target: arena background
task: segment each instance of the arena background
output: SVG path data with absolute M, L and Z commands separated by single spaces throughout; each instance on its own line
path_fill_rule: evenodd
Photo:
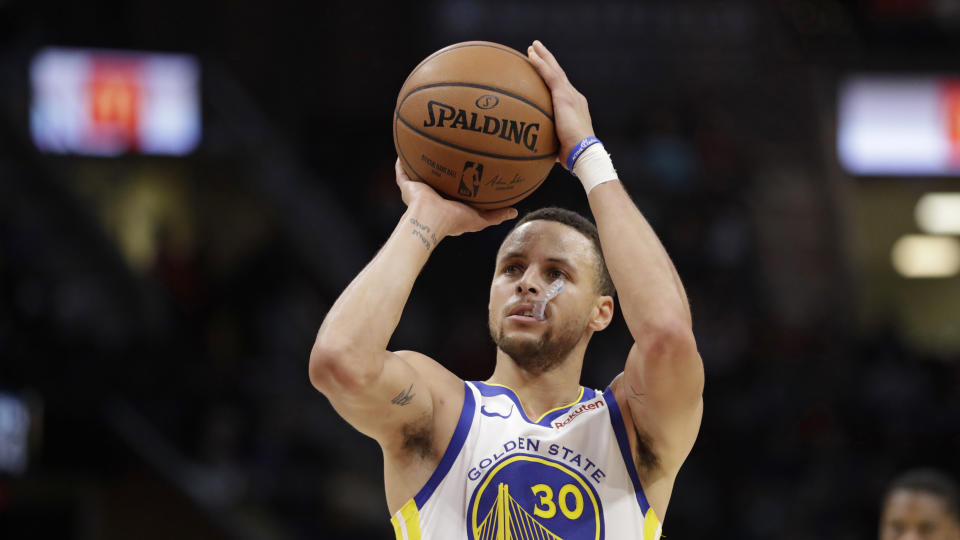
M 951 0 L 779 0 L 599 2 L 496 1 L 408 2 L 99 1 L 1 0 L 0 7 L 0 534 L 5 539 L 390 539 L 378 446 L 341 421 L 307 378 L 308 352 L 327 308 L 388 235 L 403 209 L 394 181 L 391 118 L 397 92 L 410 69 L 431 52 L 450 43 L 479 38 L 523 49 L 535 38 L 547 43 L 590 103 L 597 134 L 605 141 L 624 182 L 668 248 L 687 287 L 707 376 L 703 425 L 693 452 L 679 475 L 664 530 L 671 539 L 875 539 L 879 497 L 887 480 L 909 466 L 930 465 L 960 476 L 960 278 L 906 279 L 891 265 L 891 249 L 901 235 L 919 233 L 913 208 L 925 191 L 960 191 L 960 168 L 942 175 L 852 174 L 837 157 L 838 94 L 850 74 L 960 77 L 960 6 Z M 126 152 L 111 158 L 41 151 L 32 133 L 31 63 L 49 46 L 191 54 L 199 66 L 202 133 L 198 146 L 183 157 Z M 444 241 L 421 275 L 392 344 L 429 353 L 466 379 L 486 378 L 495 355 L 485 327 L 488 285 L 502 228 Z M 620 319 L 590 344 L 583 383 L 602 389 L 621 368 L 630 340 Z M 535 194 L 518 205 L 521 211 L 552 204 L 587 211 L 579 183 L 558 167 Z

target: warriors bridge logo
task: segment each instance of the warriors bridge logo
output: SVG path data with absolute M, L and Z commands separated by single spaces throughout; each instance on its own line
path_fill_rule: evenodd
M 598 494 L 590 482 L 577 471 L 560 462 L 539 455 L 513 454 L 491 468 L 484 478 L 480 481 L 471 498 L 467 534 L 471 540 L 533 539 L 562 540 L 600 540 L 604 538 L 602 506 Z

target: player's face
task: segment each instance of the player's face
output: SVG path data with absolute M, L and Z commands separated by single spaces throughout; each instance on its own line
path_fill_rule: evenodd
M 543 372 L 554 366 L 583 338 L 599 296 L 595 289 L 594 251 L 590 240 L 575 229 L 554 221 L 534 220 L 521 226 L 510 234 L 499 250 L 491 288 L 489 308 L 489 325 L 492 337 L 500 349 L 507 353 L 518 365 L 532 371 Z M 563 278 L 563 290 L 547 304 L 543 321 L 523 314 L 532 310 L 534 301 L 543 297 L 547 288 L 558 278 Z
M 880 525 L 880 540 L 960 540 L 960 525 L 948 512 L 943 500 L 934 494 L 910 490 L 897 490 L 888 498 L 884 507 Z

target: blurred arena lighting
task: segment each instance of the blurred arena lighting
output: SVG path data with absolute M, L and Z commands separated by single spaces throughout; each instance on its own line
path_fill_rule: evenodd
M 848 78 L 840 85 L 837 127 L 837 151 L 841 164 L 850 173 L 860 175 L 960 175 L 960 78 L 936 77 L 891 77 L 857 75 Z
M 0 472 L 4 472 L 17 475 L 21 474 L 26 470 L 28 451 L 28 438 L 30 430 L 30 414 L 26 403 L 18 397 L 4 393 L 0 393 Z
M 933 234 L 947 234 L 960 235 L 960 193 L 927 193 L 920 198 L 915 208 L 915 216 L 919 228 L 926 233 Z
M 948 236 L 908 235 L 903 235 L 894 245 L 891 254 L 893 265 L 897 272 L 901 275 L 908 278 L 938 278 L 954 276 L 960 272 L 960 239 Z
M 33 58 L 30 70 L 32 93 L 30 127 L 34 142 L 42 151 L 102 156 L 114 156 L 129 152 L 152 154 L 185 155 L 198 145 L 201 135 L 201 121 L 199 87 L 199 63 L 191 55 L 90 49 L 48 48 L 39 51 Z

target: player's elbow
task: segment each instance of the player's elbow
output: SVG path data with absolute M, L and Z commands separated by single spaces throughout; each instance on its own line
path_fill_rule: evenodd
M 702 395 L 704 383 L 704 370 L 692 329 L 689 324 L 681 320 L 671 323 L 661 324 L 647 332 L 641 350 L 645 368 L 645 376 L 653 378 L 663 385 L 687 392 L 692 396 L 698 397 Z M 637 346 L 642 346 L 638 340 Z
M 371 363 L 362 361 L 361 355 L 346 348 L 333 348 L 318 342 L 311 351 L 309 365 L 309 378 L 313 386 L 322 393 L 327 394 L 334 392 L 351 392 L 371 384 L 376 375 Z

